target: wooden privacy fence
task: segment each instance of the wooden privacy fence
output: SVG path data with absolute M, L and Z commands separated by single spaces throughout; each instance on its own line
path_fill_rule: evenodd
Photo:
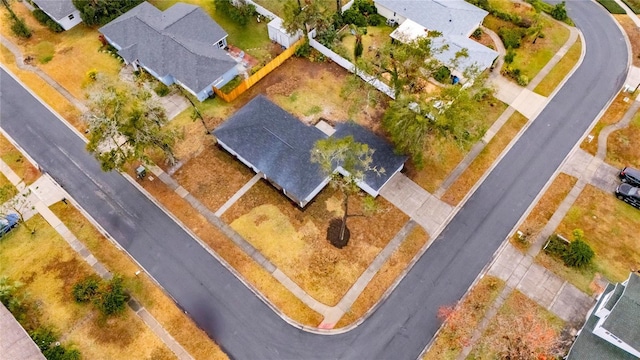
M 286 60 L 292 56 L 297 48 L 306 40 L 303 37 L 267 64 L 241 83 L 229 93 L 225 93 L 213 86 L 214 93 L 226 102 L 230 102 L 234 100 L 264 77 L 282 64 Z

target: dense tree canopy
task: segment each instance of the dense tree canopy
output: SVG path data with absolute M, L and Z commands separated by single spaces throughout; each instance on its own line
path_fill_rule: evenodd
M 96 25 L 100 26 L 109 23 L 110 21 L 123 14 L 134 7 L 140 4 L 144 0 L 73 0 L 74 6 L 80 11 L 81 17 L 84 23 L 90 26 Z
M 90 111 L 85 116 L 89 129 L 89 142 L 87 146 L 88 150 L 93 153 L 100 162 L 103 170 L 108 171 L 116 169 L 121 171 L 127 163 L 137 160 L 145 162 L 151 161 L 148 156 L 150 151 L 160 151 L 171 165 L 176 161 L 173 151 L 173 146 L 177 137 L 177 132 L 164 127 L 168 120 L 163 108 L 152 99 L 150 93 L 144 89 L 100 76 L 89 89 L 88 95 Z

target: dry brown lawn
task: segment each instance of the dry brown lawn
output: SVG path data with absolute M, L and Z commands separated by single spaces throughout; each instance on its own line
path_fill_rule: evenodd
M 632 56 L 632 62 L 634 66 L 640 66 L 640 30 L 629 16 L 625 15 L 613 15 L 618 22 L 623 28 L 628 37 L 631 44 Z
M 202 152 L 191 159 L 178 170 L 174 173 L 174 177 L 181 185 L 202 202 L 211 210 L 215 212 L 220 207 L 254 176 L 254 174 L 251 169 L 247 167 L 223 149 L 214 144 L 214 140 L 212 136 L 208 136 L 204 141 L 204 148 Z
M 517 112 L 514 113 L 501 128 L 498 132 L 474 160 L 469 166 L 447 190 L 441 199 L 446 202 L 452 205 L 457 205 L 491 166 L 520 130 L 528 121 L 524 116 Z
M 637 145 L 640 144 L 640 113 L 636 113 L 632 121 L 628 127 L 616 131 L 610 134 L 607 145 L 607 152 L 606 161 L 611 164 L 620 168 L 627 166 L 631 166 L 636 168 L 640 168 L 640 146 Z
M 471 147 L 462 147 L 450 139 L 435 136 L 428 140 L 428 148 L 425 153 L 424 158 L 424 165 L 423 169 L 419 170 L 410 162 L 407 163 L 406 169 L 406 175 L 426 190 L 432 193 L 436 191 L 442 183 L 458 164 L 464 159 Z M 479 121 L 483 121 L 483 126 L 487 129 L 494 123 L 507 108 L 506 104 L 492 97 L 481 105 L 482 109 L 480 113 L 485 114 Z
M 562 262 L 543 253 L 539 254 L 536 260 L 560 276 L 566 279 L 584 292 L 593 293 L 594 289 L 591 284 L 596 274 L 600 273 L 610 281 L 615 282 L 623 281 L 628 277 L 629 271 L 640 269 L 640 239 L 634 229 L 640 229 L 640 211 L 617 199 L 613 196 L 590 185 L 587 185 L 556 230 L 556 233 L 562 234 L 566 239 L 572 239 L 572 233 L 574 229 L 583 229 L 585 240 L 596 253 L 592 265 L 582 269 L 567 268 Z
M 590 143 L 587 137 L 581 144 L 581 148 L 594 156 L 597 152 L 599 132 L 606 126 L 619 122 L 623 116 L 630 107 L 633 101 L 631 94 L 620 92 L 618 94 L 589 134 L 593 136 L 593 139 Z
M 85 358 L 102 359 L 148 358 L 152 353 L 165 354 L 164 358 L 175 358 L 155 334 L 129 309 L 119 316 L 109 319 L 106 323 L 102 323 L 102 317 L 96 314 L 91 305 L 77 304 L 71 294 L 73 285 L 94 271 L 82 260 L 41 216 L 37 215 L 29 221 L 29 226 L 37 229 L 35 235 L 31 235 L 26 226 L 20 226 L 0 240 L 0 275 L 24 283 L 24 290 L 38 306 L 40 324 L 52 326 L 61 334 L 64 344 L 71 344 L 79 350 Z
M 383 295 L 388 291 L 398 278 L 407 268 L 407 266 L 427 243 L 430 238 L 423 228 L 417 225 L 414 229 L 388 259 L 372 279 L 350 308 L 336 325 L 336 328 L 344 327 L 361 320 L 364 315 L 375 305 L 381 300 Z
M 309 308 L 297 298 L 245 253 L 215 227 L 211 224 L 185 201 L 158 180 L 150 181 L 146 180 L 141 184 L 175 216 L 190 229 L 207 245 L 218 254 L 242 275 L 245 280 L 251 284 L 287 316 L 303 325 L 316 326 L 322 321 L 322 316 Z
M 530 241 L 535 239 L 554 213 L 560 204 L 566 197 L 578 180 L 574 177 L 561 172 L 554 180 L 547 190 L 534 207 L 523 223 L 520 225 L 518 230 L 524 234 L 524 238 L 521 241 L 516 233 L 511 237 L 510 241 L 512 245 L 521 250 L 526 251 L 530 245 Z
M 198 328 L 196 324 L 176 306 L 174 302 L 144 272 L 135 277 L 135 272 L 140 269 L 131 258 L 117 248 L 113 243 L 108 240 L 74 207 L 61 202 L 51 206 L 51 210 L 56 214 L 71 231 L 92 253 L 97 259 L 109 269 L 123 275 L 125 286 L 133 295 L 190 354 L 198 359 L 225 359 L 226 355 L 221 350 L 208 336 L 205 332 Z M 89 332 L 93 326 L 85 326 L 78 336 L 86 336 L 85 332 Z M 121 326 L 117 323 L 112 326 Z
M 497 278 L 489 276 L 485 276 L 469 291 L 457 310 L 458 316 L 450 317 L 448 322 L 445 324 L 433 343 L 429 350 L 422 359 L 429 360 L 456 359 L 469 340 L 487 311 L 504 287 L 504 282 Z
M 531 315 L 535 317 L 540 324 L 546 324 L 553 332 L 557 339 L 564 324 L 563 321 L 515 289 L 509 296 L 496 315 L 490 322 L 478 343 L 477 342 L 468 358 L 474 359 L 490 359 L 499 358 L 499 348 L 496 343 L 499 341 L 496 337 L 501 337 L 510 330 L 501 328 L 499 324 L 510 324 L 514 323 L 514 319 Z M 526 329 L 532 331 L 542 331 L 537 328 L 535 329 Z
M 408 220 L 407 216 L 379 196 L 376 200 L 379 210 L 377 214 L 365 217 L 352 217 L 347 220 L 351 235 L 348 246 L 342 249 L 335 248 L 326 239 L 326 230 L 331 219 L 342 216 L 341 195 L 329 187 L 324 190 L 309 204 L 302 211 L 282 194 L 262 179 L 225 213 L 222 218 L 310 295 L 317 300 L 329 306 L 335 305 L 369 265 L 374 258 L 396 234 Z M 361 214 L 363 196 L 350 196 L 349 210 L 351 214 Z
M 40 176 L 40 172 L 7 140 L 4 136 L 0 135 L 0 157 L 27 185 L 32 183 Z

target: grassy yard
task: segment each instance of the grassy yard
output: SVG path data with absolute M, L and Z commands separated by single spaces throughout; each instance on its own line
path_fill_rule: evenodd
M 13 198 L 18 192 L 17 190 L 1 172 L 0 174 L 0 189 L 2 189 L 2 191 L 0 191 L 0 205 L 4 204 L 7 201 Z
M 188 3 L 199 6 L 213 18 L 228 34 L 227 42 L 243 50 L 260 61 L 268 61 L 271 57 L 269 50 L 271 42 L 268 36 L 267 27 L 267 22 L 258 23 L 254 20 L 249 22 L 246 26 L 240 26 L 225 15 L 217 12 L 215 8 L 213 0 L 152 0 L 148 1 L 161 10 L 165 10 L 178 2 Z
M 82 23 L 70 30 L 60 33 L 53 33 L 35 20 L 26 7 L 18 3 L 14 3 L 13 8 L 16 14 L 23 17 L 32 31 L 32 37 L 26 40 L 16 38 L 9 29 L 10 21 L 2 22 L 0 32 L 20 47 L 25 56 L 31 55 L 36 57 L 43 56 L 43 49 L 49 48 L 53 52 L 51 59 L 45 63 L 39 61 L 35 64 L 59 83 L 77 99 L 84 99 L 84 92 L 83 87 L 88 78 L 87 73 L 93 69 L 103 73 L 114 75 L 118 73 L 122 64 L 119 60 L 97 50 L 102 46 L 98 38 L 99 34 L 97 30 L 86 26 Z M 3 7 L 3 17 L 5 11 Z
M 607 152 L 606 161 L 611 164 L 617 167 L 631 166 L 633 167 L 640 168 L 640 149 L 638 145 L 640 142 L 640 112 L 635 114 L 635 115 L 628 127 L 616 131 L 610 134 L 607 145 Z
M 518 320 L 524 318 L 531 317 L 539 322 L 548 326 L 553 331 L 556 338 L 558 338 L 561 330 L 564 326 L 564 322 L 545 309 L 538 305 L 534 302 L 518 291 L 514 290 L 499 310 L 495 317 L 491 320 L 487 328 L 467 359 L 492 359 L 499 358 L 499 351 L 496 344 L 502 341 L 502 335 L 510 331 L 502 327 L 506 324 L 517 324 Z M 539 330 L 526 328 L 518 330 L 529 332 Z M 522 335 L 527 337 L 527 334 Z
M 7 276 L 24 284 L 23 289 L 38 306 L 39 319 L 42 324 L 52 326 L 62 335 L 63 343 L 72 345 L 80 351 L 83 357 L 88 359 L 107 358 L 143 358 L 174 359 L 174 355 L 132 311 L 127 309 L 122 315 L 105 320 L 90 306 L 77 304 L 71 294 L 72 287 L 78 281 L 91 274 L 92 270 L 40 216 L 37 215 L 29 221 L 29 226 L 37 229 L 36 235 L 31 235 L 26 226 L 20 226 L 0 240 L 0 276 Z
M 135 276 L 135 272 L 140 270 L 133 260 L 117 248 L 108 240 L 74 207 L 60 202 L 50 208 L 62 221 L 92 253 L 106 267 L 123 275 L 125 286 L 132 294 L 191 355 L 198 359 L 225 359 L 226 355 L 221 350 L 187 315 L 183 313 L 167 295 L 144 273 Z
M 526 251 L 530 245 L 530 242 L 535 240 L 539 233 L 544 227 L 556 210 L 560 204 L 566 197 L 578 180 L 574 177 L 561 172 L 553 181 L 547 190 L 534 207 L 523 223 L 518 228 L 524 235 L 523 239 L 519 239 L 517 234 L 514 234 L 510 240 L 515 247 L 521 250 Z
M 590 134 L 594 138 L 590 142 L 587 137 L 581 144 L 581 148 L 594 156 L 597 152 L 598 142 L 598 137 L 602 129 L 607 126 L 619 122 L 623 116 L 630 107 L 632 103 L 631 94 L 620 92 L 614 99 L 610 105 L 591 131 Z
M 408 264 L 428 242 L 429 236 L 420 226 L 416 226 L 399 247 L 389 258 L 369 283 L 353 304 L 350 309 L 336 325 L 336 328 L 344 327 L 361 319 L 381 298 L 390 287 L 406 269 Z
M 595 252 L 593 263 L 585 269 L 577 269 L 566 267 L 562 262 L 543 253 L 539 254 L 536 260 L 583 291 L 592 294 L 595 289 L 591 285 L 596 273 L 600 273 L 610 281 L 619 282 L 627 278 L 630 270 L 639 268 L 640 262 L 640 254 L 638 250 L 640 243 L 636 232 L 631 229 L 640 229 L 640 211 L 617 199 L 613 196 L 594 187 L 588 185 L 571 208 L 559 226 L 556 232 L 568 239 L 572 238 L 571 234 L 574 229 L 583 229 L 585 236 L 585 240 Z
M 511 67 L 521 69 L 522 73 L 530 80 L 534 78 L 538 73 L 549 61 L 568 39 L 570 34 L 569 30 L 559 23 L 546 17 L 541 17 L 541 22 L 543 29 L 544 38 L 538 38 L 535 44 L 528 36 L 522 39 L 521 47 L 515 50 L 516 55 Z M 490 0 L 491 6 L 498 8 L 505 12 L 518 14 L 523 17 L 532 18 L 535 12 L 531 7 L 524 3 L 514 2 L 503 0 Z M 484 25 L 497 33 L 500 28 L 515 28 L 514 24 L 500 19 L 492 15 L 488 15 L 483 22 Z
M 518 112 L 515 112 L 507 121 L 490 142 L 486 146 L 469 166 L 451 186 L 447 190 L 441 199 L 446 202 L 452 205 L 457 205 L 491 166 L 502 152 L 527 122 L 526 118 Z
M 366 27 L 367 34 L 362 36 L 362 40 L 363 50 L 362 57 L 367 60 L 370 61 L 374 59 L 376 54 L 376 50 L 382 47 L 386 43 L 391 41 L 390 35 L 394 28 L 384 25 L 377 26 L 370 26 Z M 341 42 L 342 46 L 347 49 L 347 59 L 353 62 L 354 58 L 355 36 L 350 33 L 350 29 L 348 27 L 343 30 L 344 36 Z
M 462 350 L 464 345 L 471 339 L 473 332 L 479 324 L 486 312 L 502 290 L 505 284 L 502 280 L 489 276 L 485 276 L 469 291 L 463 301 L 459 304 L 458 313 L 461 316 L 450 317 L 423 358 L 421 360 L 452 360 L 457 358 Z
M 639 14 L 640 12 L 640 0 L 623 0 L 623 1 L 635 14 Z
M 40 172 L 26 159 L 24 157 L 4 136 L 0 135 L 0 158 L 24 181 L 27 185 L 32 183 L 40 176 Z
M 188 227 L 213 250 L 217 253 L 235 269 L 239 272 L 246 281 L 251 284 L 287 316 L 302 324 L 310 326 L 317 326 L 322 320 L 322 316 L 309 308 L 291 293 L 259 265 L 216 228 L 212 225 L 183 199 L 158 180 L 141 182 L 143 186 L 175 216 Z
M 424 156 L 424 166 L 422 170 L 417 170 L 413 164 L 408 161 L 406 175 L 426 190 L 432 193 L 435 192 L 446 178 L 467 154 L 471 147 L 462 147 L 451 139 L 438 136 L 434 136 L 428 141 L 429 147 Z M 477 120 L 482 122 L 482 127 L 488 129 L 499 117 L 507 108 L 507 105 L 492 97 L 480 105 L 482 109 L 480 113 L 485 114 L 482 118 Z
M 576 66 L 580 58 L 582 49 L 582 43 L 579 37 L 565 55 L 542 80 L 533 91 L 539 94 L 548 97 L 565 78 L 570 71 Z
M 315 299 L 329 306 L 335 305 L 369 265 L 374 258 L 395 235 L 408 220 L 407 216 L 380 197 L 375 200 L 380 210 L 377 214 L 365 217 L 353 217 L 348 220 L 348 226 L 351 232 L 351 238 L 347 247 L 340 249 L 333 247 L 326 239 L 326 230 L 331 218 L 342 217 L 341 194 L 330 188 L 325 188 L 303 211 L 294 205 L 280 192 L 262 180 L 256 184 L 221 217 L 275 265 Z M 351 214 L 362 214 L 363 196 L 351 196 L 349 207 Z

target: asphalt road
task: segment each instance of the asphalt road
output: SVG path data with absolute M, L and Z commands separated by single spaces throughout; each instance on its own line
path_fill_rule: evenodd
M 576 1 L 567 3 L 570 14 L 585 35 L 587 53 L 582 65 L 470 199 L 386 301 L 359 327 L 344 334 L 327 336 L 307 333 L 286 323 L 210 255 L 194 240 L 133 186 L 117 173 L 103 173 L 96 162 L 84 149 L 84 143 L 8 75 L 0 71 L 0 125 L 48 172 L 134 257 L 153 275 L 204 330 L 234 359 L 415 359 L 440 326 L 436 316 L 438 307 L 455 303 L 464 293 L 549 178 L 595 117 L 622 85 L 625 76 L 628 56 L 622 34 L 607 13 L 593 1 Z

